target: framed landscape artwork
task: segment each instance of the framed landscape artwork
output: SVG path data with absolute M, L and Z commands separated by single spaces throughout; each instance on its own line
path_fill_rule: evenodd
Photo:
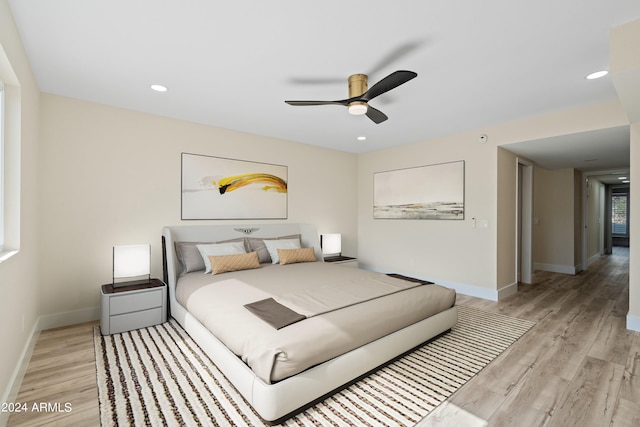
M 246 161 L 186 153 L 182 153 L 181 192 L 181 219 L 186 220 L 242 219 L 287 219 L 287 166 Z
M 375 219 L 426 219 L 459 220 L 464 219 L 464 161 L 452 162 L 374 173 L 374 204 L 373 211 Z

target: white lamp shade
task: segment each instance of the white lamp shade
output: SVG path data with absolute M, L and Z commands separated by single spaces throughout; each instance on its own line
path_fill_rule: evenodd
M 322 251 L 323 255 L 337 255 L 341 254 L 341 234 L 337 233 L 331 234 L 321 234 L 321 243 Z
M 150 245 L 139 245 L 117 246 L 113 246 L 113 275 L 114 279 L 119 278 L 136 277 L 150 274 Z

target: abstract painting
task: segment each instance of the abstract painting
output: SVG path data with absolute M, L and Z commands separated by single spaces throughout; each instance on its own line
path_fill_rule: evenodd
M 209 219 L 287 219 L 287 166 L 216 157 L 186 153 L 182 153 L 181 216 L 182 220 Z
M 373 210 L 375 219 L 464 219 L 464 160 L 425 166 L 374 173 L 374 206 Z

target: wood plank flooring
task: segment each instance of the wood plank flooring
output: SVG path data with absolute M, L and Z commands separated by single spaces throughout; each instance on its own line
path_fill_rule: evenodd
M 626 330 L 626 316 L 628 309 L 628 274 L 629 254 L 627 248 L 615 248 L 613 253 L 590 265 L 588 270 L 574 276 L 536 271 L 532 285 L 521 285 L 518 293 L 500 302 L 495 302 L 459 295 L 458 303 L 537 322 L 535 326 L 520 340 L 449 399 L 448 406 L 487 422 L 491 426 L 640 426 L 640 333 Z M 27 404 L 28 412 L 13 413 L 9 418 L 7 426 L 99 426 L 99 417 L 92 332 L 95 322 L 41 332 L 37 342 L 17 400 Z M 54 404 L 42 411 L 31 411 L 34 404 Z M 460 425 L 452 417 L 447 425 Z

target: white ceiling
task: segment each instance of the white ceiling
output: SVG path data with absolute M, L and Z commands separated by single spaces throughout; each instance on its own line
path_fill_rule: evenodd
M 640 3 L 636 0 L 543 0 L 518 3 L 512 0 L 394 1 L 367 0 L 307 2 L 292 0 L 262 1 L 166 0 L 8 0 L 41 91 L 226 128 L 357 153 L 385 148 L 615 98 L 616 94 L 609 77 L 588 82 L 585 74 L 609 67 L 609 32 L 612 27 L 640 18 Z M 389 120 L 377 125 L 364 116 L 350 116 L 343 106 L 292 107 L 283 100 L 333 100 L 347 98 L 347 76 L 356 73 L 366 73 L 371 85 L 397 69 L 415 70 L 419 77 L 371 101 L 371 105 L 388 114 Z M 559 141 L 540 141 L 535 144 L 555 151 L 549 162 L 565 154 L 558 145 L 566 144 L 575 155 L 576 140 L 568 137 Z M 583 142 L 580 161 L 597 157 L 585 150 L 594 144 Z M 149 84 L 164 84 L 170 90 L 163 94 L 150 91 Z M 355 139 L 362 135 L 368 138 L 363 143 Z

